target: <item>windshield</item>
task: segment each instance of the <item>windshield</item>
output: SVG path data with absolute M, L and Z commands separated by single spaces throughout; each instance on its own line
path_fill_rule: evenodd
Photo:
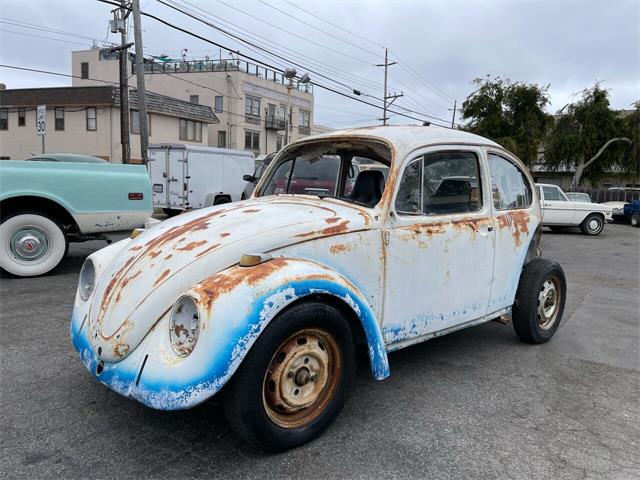
M 355 144 L 351 142 L 324 142 L 319 145 L 314 144 L 301 146 L 279 160 L 265 175 L 269 177 L 261 187 L 258 196 L 290 194 L 301 195 L 312 195 L 322 197 L 331 197 L 372 207 L 376 205 L 380 199 L 385 185 L 389 161 L 388 151 L 383 150 L 379 144 Z

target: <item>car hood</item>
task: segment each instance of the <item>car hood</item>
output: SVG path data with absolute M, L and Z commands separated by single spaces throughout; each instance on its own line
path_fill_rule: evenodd
M 629 203 L 630 202 L 620 201 L 612 201 L 608 202 L 605 202 L 601 205 L 604 205 L 613 208 L 623 208 L 625 204 Z
M 103 360 L 114 362 L 125 358 L 140 342 L 157 321 L 167 314 L 181 294 L 203 279 L 239 262 L 240 257 L 246 253 L 263 253 L 304 241 L 371 228 L 373 222 L 367 209 L 337 201 L 300 196 L 272 196 L 202 209 L 172 218 L 139 235 L 118 252 L 98 278 L 92 302 L 89 323 L 93 348 Z

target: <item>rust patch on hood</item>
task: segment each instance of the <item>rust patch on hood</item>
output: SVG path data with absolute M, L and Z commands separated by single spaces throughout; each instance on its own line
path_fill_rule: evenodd
M 341 218 L 339 217 L 330 217 L 332 218 L 327 218 L 324 223 L 331 224 L 338 222 Z
M 246 209 L 248 210 L 244 210 L 241 212 L 246 213 L 256 213 L 260 211 L 260 209 Z
M 302 238 L 318 236 L 323 236 L 334 235 L 346 232 L 348 229 L 349 220 L 345 220 L 333 226 L 322 229 L 318 231 L 312 231 L 296 235 L 296 237 Z
M 155 258 L 161 254 L 163 252 L 160 250 L 155 250 L 157 251 L 153 251 L 148 254 L 151 259 Z
M 170 259 L 173 255 L 174 254 L 169 254 L 163 258 L 166 260 Z
M 219 237 L 224 238 L 230 236 L 231 234 L 227 232 L 224 232 L 220 234 Z
M 128 250 L 131 251 L 137 251 L 143 248 L 143 246 L 142 245 L 139 245 L 132 247 Z
M 207 241 L 206 240 L 202 240 L 200 241 L 196 241 L 190 242 L 184 246 L 180 248 L 176 248 L 176 250 L 181 251 L 190 251 L 198 247 L 207 243 Z
M 345 253 L 353 249 L 355 245 L 351 244 L 335 244 L 330 247 L 330 251 L 332 254 L 336 254 Z
M 196 255 L 195 257 L 198 258 L 204 255 L 205 255 L 220 246 L 222 244 L 217 243 L 210 246 L 205 249 L 197 254 Z
M 162 272 L 162 273 L 155 282 L 154 281 L 153 287 L 155 287 L 164 281 L 164 280 L 169 274 L 171 270 L 169 269 L 167 269 Z
M 194 290 L 198 295 L 200 302 L 210 309 L 213 302 L 222 295 L 230 292 L 243 282 L 249 285 L 254 285 L 275 272 L 286 266 L 288 261 L 282 258 L 275 258 L 254 267 L 233 267 L 227 271 L 208 277 L 197 285 Z

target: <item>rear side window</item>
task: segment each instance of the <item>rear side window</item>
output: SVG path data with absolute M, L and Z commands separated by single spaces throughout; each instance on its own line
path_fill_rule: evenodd
M 399 213 L 418 214 L 440 214 L 473 212 L 482 209 L 482 197 L 478 157 L 474 152 L 451 151 L 428 153 L 408 165 L 403 175 L 396 200 L 396 209 Z
M 494 206 L 497 210 L 508 210 L 513 209 L 526 208 L 530 206 L 532 202 L 532 192 L 528 181 L 524 173 L 514 164 L 505 158 L 490 152 L 488 156 L 491 178 L 492 195 Z

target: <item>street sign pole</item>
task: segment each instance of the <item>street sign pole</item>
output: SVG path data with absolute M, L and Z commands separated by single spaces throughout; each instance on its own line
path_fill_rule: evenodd
M 45 154 L 45 147 L 46 125 L 46 105 L 38 105 L 36 112 L 36 131 L 37 135 L 41 136 L 42 150 L 42 154 Z

